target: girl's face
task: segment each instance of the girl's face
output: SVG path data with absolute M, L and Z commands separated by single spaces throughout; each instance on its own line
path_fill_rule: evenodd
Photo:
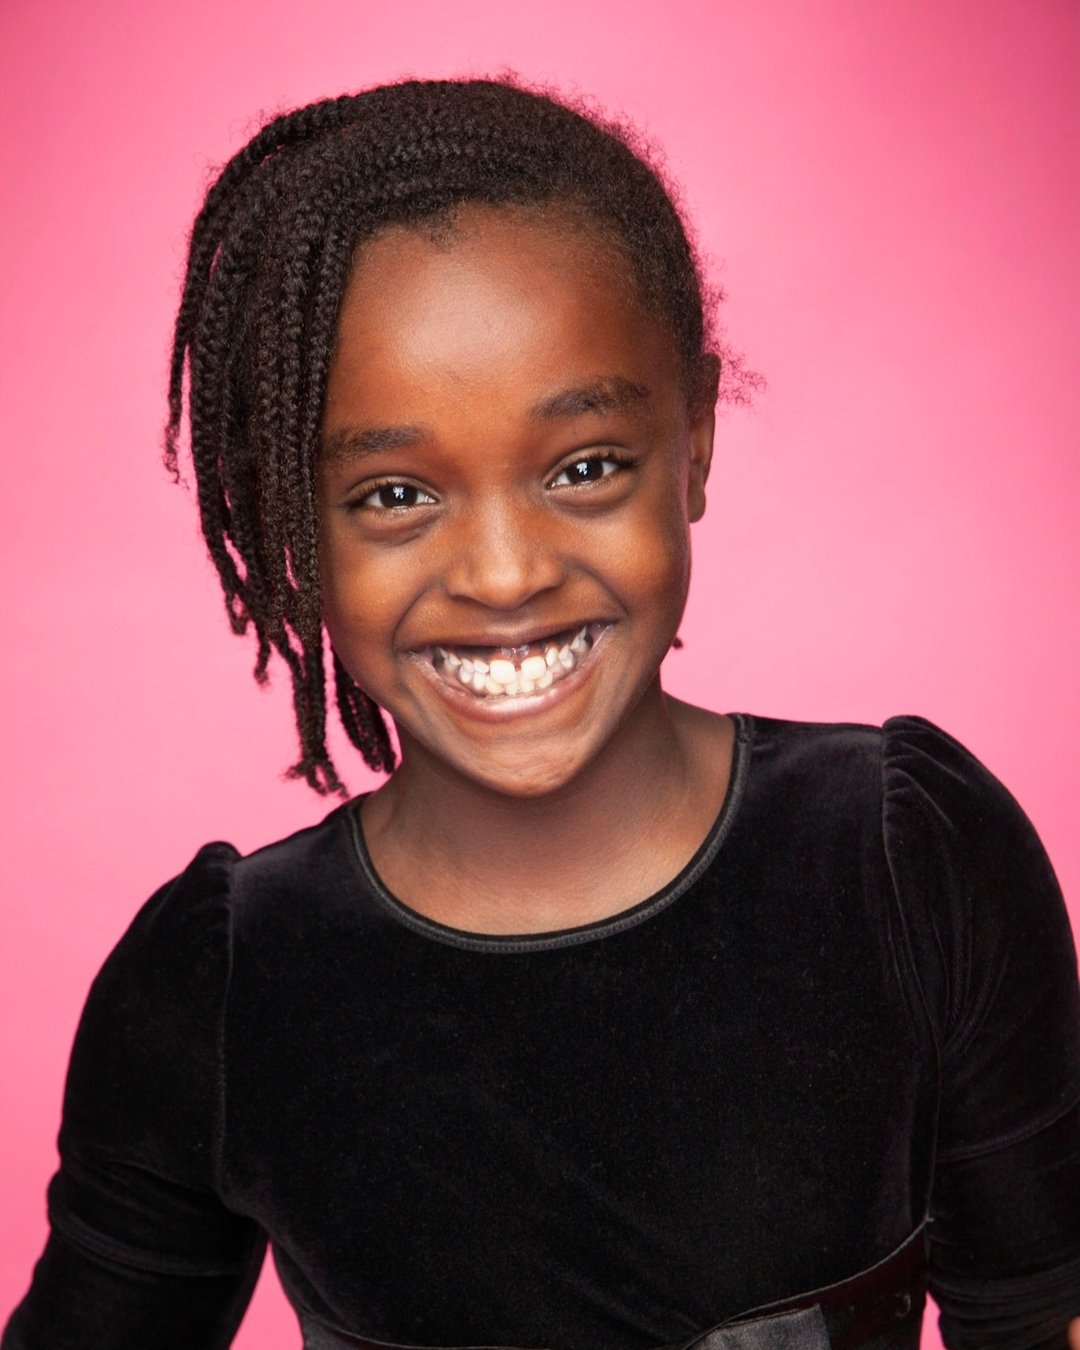
M 689 523 L 701 516 L 712 435 L 712 412 L 690 419 L 672 342 L 661 324 L 636 304 L 617 261 L 587 236 L 561 234 L 525 212 L 474 207 L 439 240 L 402 228 L 387 230 L 362 251 L 348 284 L 328 383 L 318 484 L 324 616 L 335 651 L 358 684 L 394 718 L 410 771 L 428 763 L 513 797 L 535 797 L 562 788 L 638 719 L 658 712 L 658 667 L 677 633 L 690 575 Z

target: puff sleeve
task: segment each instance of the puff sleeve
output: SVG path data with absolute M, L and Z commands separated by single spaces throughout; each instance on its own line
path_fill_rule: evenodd
M 182 875 L 147 901 L 92 985 L 76 1036 L 66 1084 L 59 1145 L 61 1165 L 48 1190 L 50 1238 L 36 1267 L 30 1291 L 10 1318 L 1 1350 L 205 1350 L 228 1346 L 245 1310 L 262 1261 L 265 1239 L 253 1221 L 227 1208 L 218 1167 L 223 1095 L 221 1045 L 229 969 L 229 875 L 237 854 L 228 844 L 205 846 Z
M 942 1337 L 950 1348 L 1065 1349 L 1067 1321 L 1080 1313 L 1080 1004 L 1075 953 L 1066 911 L 1050 864 L 1030 822 L 1003 786 L 957 742 L 923 719 L 904 717 L 885 724 L 884 817 L 886 845 L 916 978 L 939 1058 L 939 1105 L 936 1158 L 930 1203 L 930 1284 L 940 1309 Z

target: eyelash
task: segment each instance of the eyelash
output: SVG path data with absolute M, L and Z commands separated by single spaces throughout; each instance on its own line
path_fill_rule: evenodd
M 588 486 L 601 482 L 633 466 L 635 461 L 631 458 L 608 450 L 602 453 L 580 455 L 564 465 L 549 483 L 548 487 L 555 487 L 557 479 L 580 465 L 589 464 L 612 465 L 610 472 L 603 472 L 598 479 L 585 479 L 560 485 L 561 488 Z
M 385 514 L 398 514 L 413 510 L 420 506 L 435 503 L 435 498 L 424 489 L 415 484 L 399 479 L 389 478 L 368 486 L 364 493 L 349 503 L 351 509 L 363 509 Z M 405 504 L 372 506 L 367 503 L 380 492 L 402 490 L 413 492 L 426 499 Z
M 361 496 L 349 503 L 350 509 L 371 511 L 380 514 L 406 514 L 420 507 L 435 503 L 436 499 L 425 489 L 416 484 L 394 478 L 388 478 L 368 486 Z M 563 490 L 578 487 L 591 487 L 633 466 L 635 461 L 629 457 L 609 451 L 602 453 L 581 455 L 571 460 L 558 470 L 546 486 L 550 489 Z M 596 464 L 613 466 L 598 477 L 560 484 L 557 480 L 578 466 Z M 372 505 L 371 499 L 388 490 L 411 492 L 424 499 L 406 503 Z

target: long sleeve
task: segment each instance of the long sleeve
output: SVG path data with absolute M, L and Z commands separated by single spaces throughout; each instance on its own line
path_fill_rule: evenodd
M 12 1315 L 0 1344 L 3 1350 L 210 1350 L 229 1345 L 247 1304 L 263 1258 L 265 1238 L 253 1221 L 230 1210 L 222 1199 L 218 1164 L 224 1095 L 220 1047 L 230 961 L 228 880 L 236 854 L 227 844 L 205 847 L 182 875 L 150 898 L 107 961 L 92 987 L 77 1032 L 66 1084 L 58 1171 L 49 1188 L 50 1238 L 34 1273 L 30 1291 Z
M 1053 872 L 1034 830 L 1012 797 L 963 747 L 922 719 L 898 718 L 886 724 L 885 829 L 900 905 L 939 1059 L 940 1093 L 936 1161 L 930 1207 L 931 1289 L 941 1309 L 942 1336 L 949 1347 L 1009 1350 L 1065 1350 L 1067 1320 L 1080 1314 L 1080 1011 L 1075 954 L 1067 916 Z

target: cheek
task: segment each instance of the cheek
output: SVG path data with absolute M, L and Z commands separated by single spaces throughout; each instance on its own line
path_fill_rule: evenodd
M 597 541 L 597 566 L 631 613 L 639 610 L 638 617 L 665 625 L 678 622 L 685 602 L 690 570 L 690 536 L 685 514 L 673 497 L 666 497 L 659 502 L 644 502 L 616 528 L 605 532 Z
M 360 584 L 357 577 L 357 569 L 349 564 L 347 550 L 322 536 L 319 542 L 319 560 L 321 603 L 324 622 L 332 637 L 347 624 L 349 614 L 356 606 L 356 597 Z
M 354 678 L 358 677 L 358 666 L 369 665 L 385 647 L 394 627 L 398 598 L 395 585 L 395 570 L 391 567 L 379 566 L 366 551 L 347 541 L 332 538 L 323 540 L 320 553 L 321 595 L 323 620 L 335 650 Z

